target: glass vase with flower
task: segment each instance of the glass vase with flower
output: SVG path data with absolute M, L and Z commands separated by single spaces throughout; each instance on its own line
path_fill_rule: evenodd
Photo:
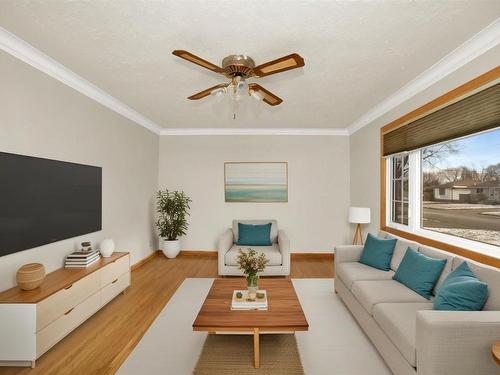
M 266 266 L 269 262 L 264 253 L 258 254 L 254 249 L 248 248 L 246 252 L 239 248 L 239 254 L 237 259 L 237 263 L 240 269 L 246 276 L 248 295 L 249 300 L 255 300 L 258 289 L 259 273 L 264 271 Z

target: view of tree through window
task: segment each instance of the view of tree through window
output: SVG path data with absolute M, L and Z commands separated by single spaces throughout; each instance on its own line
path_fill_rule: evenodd
M 421 151 L 422 164 L 422 185 L 423 191 L 421 228 L 500 246 L 500 129 L 492 131 L 450 142 L 425 148 Z

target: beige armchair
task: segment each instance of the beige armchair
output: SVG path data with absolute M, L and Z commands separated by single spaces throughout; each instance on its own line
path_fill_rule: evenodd
M 278 230 L 277 220 L 233 220 L 232 227 L 226 230 L 219 239 L 218 244 L 218 271 L 219 275 L 225 275 L 242 276 L 243 272 L 239 270 L 236 262 L 240 247 L 243 250 L 250 247 L 260 253 L 264 253 L 269 260 L 269 264 L 261 275 L 275 276 L 290 275 L 290 243 L 288 238 L 283 230 Z M 236 244 L 238 240 L 238 223 L 249 224 L 266 224 L 271 223 L 271 246 L 241 246 Z

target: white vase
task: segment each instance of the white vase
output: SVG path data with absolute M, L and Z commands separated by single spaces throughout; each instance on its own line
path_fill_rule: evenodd
M 180 245 L 180 241 L 179 239 L 175 240 L 169 240 L 163 239 L 163 248 L 162 250 L 164 254 L 167 258 L 175 258 L 179 253 L 181 248 Z
M 100 244 L 100 252 L 102 256 L 106 258 L 111 256 L 113 253 L 115 249 L 115 245 L 113 240 L 111 239 L 104 239 Z

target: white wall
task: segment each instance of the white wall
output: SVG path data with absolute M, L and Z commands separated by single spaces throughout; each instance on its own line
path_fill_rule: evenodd
M 148 255 L 156 246 L 152 223 L 154 204 L 153 200 L 158 181 L 158 136 L 141 127 L 4 52 L 0 52 L 0 151 L 101 166 L 103 174 L 103 231 L 0 257 L 0 291 L 15 285 L 15 271 L 23 264 L 30 262 L 39 262 L 44 264 L 48 272 L 61 267 L 65 255 L 73 250 L 83 239 L 95 242 L 107 237 L 114 238 L 118 249 L 131 252 L 132 264 Z
M 218 236 L 231 225 L 232 218 L 248 218 L 277 219 L 279 227 L 286 230 L 291 240 L 292 252 L 331 252 L 333 245 L 346 242 L 348 231 L 347 216 L 349 197 L 348 177 L 349 169 L 349 139 L 345 136 L 161 136 L 160 141 L 159 181 L 161 189 L 184 190 L 193 200 L 188 234 L 183 240 L 183 249 L 194 250 L 215 250 Z M 224 198 L 224 161 L 288 161 L 289 185 L 289 203 L 225 203 Z
M 350 136 L 350 197 L 351 205 L 371 207 L 372 213 L 372 223 L 367 226 L 366 230 L 374 233 L 378 231 L 380 224 L 379 216 L 380 210 L 380 128 L 398 118 L 427 103 L 453 89 L 496 67 L 500 59 L 500 45 L 477 58 L 433 85 L 419 94 L 408 100 Z

